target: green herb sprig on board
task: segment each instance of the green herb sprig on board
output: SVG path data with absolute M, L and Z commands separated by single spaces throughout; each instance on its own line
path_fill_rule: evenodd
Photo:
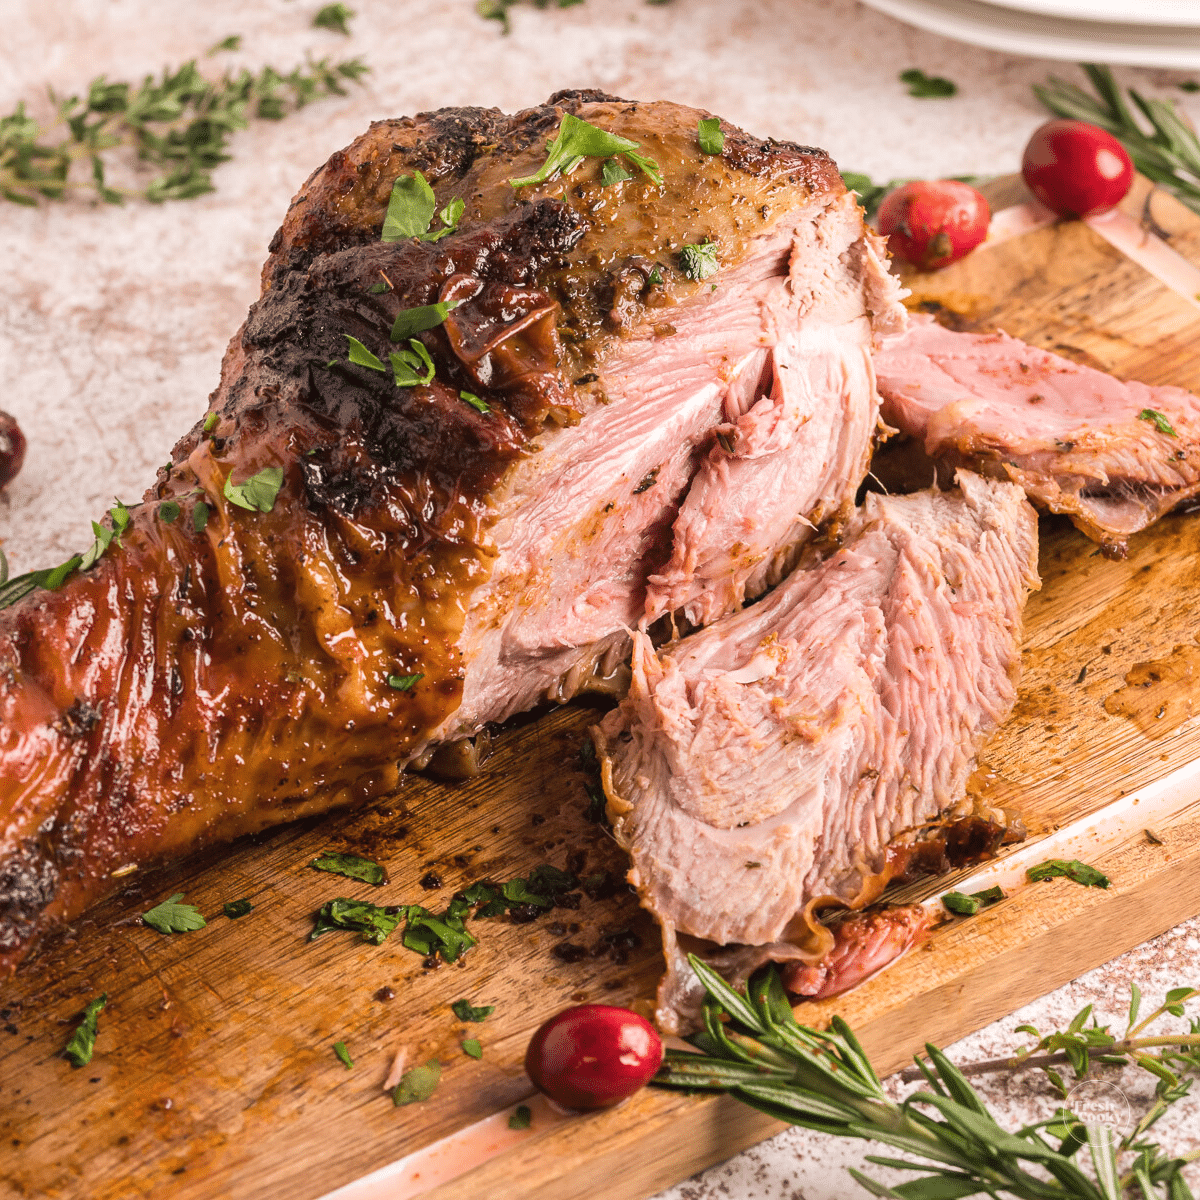
M 55 117 L 46 125 L 29 115 L 22 100 L 10 114 L 0 118 L 0 196 L 25 206 L 78 194 L 116 205 L 133 196 L 153 202 L 188 199 L 214 190 L 213 170 L 232 155 L 227 151 L 232 135 L 255 119 L 279 120 L 314 100 L 346 93 L 346 84 L 359 81 L 370 69 L 358 58 L 337 62 L 313 59 L 283 74 L 268 65 L 256 73 L 244 70 L 209 80 L 193 59 L 157 77 L 147 75 L 140 84 L 110 81 L 102 74 L 91 81 L 84 94 L 60 97 L 50 92 Z M 113 152 L 130 151 L 138 163 L 155 169 L 151 179 L 135 188 L 113 187 L 106 178 Z
M 188 932 L 198 930 L 206 926 L 206 921 L 194 905 L 182 904 L 184 893 L 177 893 L 141 915 L 143 923 L 163 934 Z
M 1034 1065 L 1034 1050 L 1057 1047 L 1085 1072 L 1092 1058 L 1140 1065 L 1158 1080 L 1155 1103 L 1130 1132 L 1120 1137 L 1104 1124 L 1089 1124 L 1063 1105 L 1050 1118 L 1011 1132 L 999 1125 L 966 1077 L 937 1047 L 928 1044 L 909 1075 L 928 1086 L 897 1103 L 888 1097 L 873 1066 L 849 1026 L 835 1015 L 827 1032 L 798 1024 L 774 967 L 754 975 L 745 993 L 735 991 L 699 958 L 689 958 L 707 993 L 703 1006 L 704 1032 L 690 1039 L 699 1052 L 668 1049 L 655 1084 L 670 1088 L 724 1092 L 778 1119 L 832 1135 L 881 1142 L 905 1157 L 868 1155 L 866 1162 L 915 1173 L 918 1178 L 891 1188 L 853 1168 L 848 1173 L 872 1195 L 897 1200 L 948 1200 L 977 1195 L 1018 1197 L 1022 1200 L 1192 1200 L 1182 1169 L 1200 1153 L 1171 1157 L 1144 1135 L 1191 1084 L 1183 1075 L 1200 1071 L 1200 1021 L 1192 1020 L 1190 1032 L 1153 1038 L 1137 1036 L 1161 1015 L 1179 1016 L 1195 989 L 1176 989 L 1150 1017 L 1136 1025 L 1140 997 L 1135 988 L 1126 1040 L 1119 1042 L 1103 1027 L 1084 1028 L 1091 1006 L 1079 1013 L 1065 1032 L 1039 1036 L 1038 1045 L 1005 1065 Z M 1086 1146 L 1091 1166 L 1090 1173 L 1076 1160 Z
M 1044 106 L 1057 116 L 1084 121 L 1107 130 L 1121 142 L 1139 172 L 1172 193 L 1194 211 L 1200 213 L 1200 140 L 1172 101 L 1146 97 L 1134 89 L 1121 90 L 1108 66 L 1083 63 L 1083 69 L 1094 89 L 1091 93 L 1057 76 L 1051 76 L 1047 85 L 1034 85 L 1033 91 Z

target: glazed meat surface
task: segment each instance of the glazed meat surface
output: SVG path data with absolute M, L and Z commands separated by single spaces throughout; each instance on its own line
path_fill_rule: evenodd
M 959 471 L 957 490 L 898 497 L 871 495 L 847 528 L 843 545 L 816 566 L 798 568 L 766 599 L 658 651 L 640 632 L 634 639 L 632 688 L 595 733 L 614 832 L 633 859 L 629 879 L 662 926 L 668 967 L 678 967 L 677 935 L 767 949 L 766 958 L 817 963 L 829 953 L 832 939 L 813 914 L 832 903 L 858 908 L 876 899 L 892 872 L 888 850 L 897 839 L 963 804 L 977 752 L 1015 703 L 1023 609 L 1029 589 L 1036 587 L 1037 519 L 1018 488 Z M 675 1022 L 671 1000 L 660 1005 L 659 1018 L 669 1029 Z M 669 978 L 663 993 L 670 998 L 677 985 Z
M 1200 399 L 1182 388 L 1125 382 L 999 333 L 985 335 L 950 331 L 924 316 L 914 317 L 907 332 L 889 339 L 875 357 L 885 420 L 915 440 L 926 461 L 909 459 L 900 470 L 918 487 L 929 483 L 934 459 L 948 476 L 960 465 L 1020 484 L 1037 505 L 1065 515 L 1112 556 L 1124 557 L 1127 539 L 1200 491 Z M 899 481 L 895 471 L 888 471 L 886 483 Z
M 0 968 L 12 967 L 40 931 L 75 915 L 144 863 L 391 790 L 404 767 L 542 700 L 621 683 L 630 630 L 671 611 L 710 620 L 778 579 L 816 528 L 844 518 L 867 465 L 879 411 L 869 353 L 874 335 L 901 327 L 897 290 L 833 164 L 822 152 L 756 139 L 728 125 L 722 155 L 699 152 L 696 110 L 571 92 L 518 115 L 459 108 L 378 124 L 310 177 L 272 243 L 260 298 L 228 349 L 208 417 L 184 437 L 117 542 L 51 588 L 9 584 L 0 618 Z M 508 182 L 537 171 L 566 113 L 636 141 L 661 172 L 661 185 L 629 161 L 631 178 L 605 185 L 599 157 L 531 187 Z M 419 169 L 434 188 L 437 209 L 462 201 L 458 226 L 439 240 L 380 240 L 394 181 Z M 436 371 L 429 383 L 397 387 L 391 373 L 348 361 L 349 334 L 382 362 L 411 342 L 389 338 L 400 311 L 440 302 L 453 305 L 442 324 L 415 334 Z M 279 473 L 279 493 L 245 509 L 236 488 L 266 471 Z M 698 280 L 682 249 L 715 242 L 716 273 Z

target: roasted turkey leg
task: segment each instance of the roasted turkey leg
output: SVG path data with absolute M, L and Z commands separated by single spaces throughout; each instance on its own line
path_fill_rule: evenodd
M 0 619 L 0 969 L 11 969 L 40 932 L 78 914 L 133 870 L 203 845 L 381 794 L 434 749 L 539 702 L 619 679 L 630 630 L 667 611 L 717 617 L 774 582 L 814 530 L 847 514 L 867 464 L 879 414 L 869 353 L 874 334 L 901 326 L 898 291 L 833 164 L 822 152 L 753 138 L 727 125 L 722 154 L 700 151 L 696 110 L 567 92 L 520 114 L 461 108 L 379 123 L 313 174 L 293 203 L 264 268 L 262 296 L 229 346 L 207 418 L 190 431 L 98 562 L 78 564 L 65 578 L 9 582 Z M 537 185 L 514 187 L 509 180 L 537 172 L 567 113 L 636 142 L 644 159 L 586 157 Z M 394 182 L 420 171 L 437 193 L 430 237 L 380 240 Z M 399 313 L 443 301 L 445 322 L 390 340 Z M 430 382 L 400 387 L 388 360 L 401 350 L 435 368 Z M 349 362 L 350 335 L 370 353 Z

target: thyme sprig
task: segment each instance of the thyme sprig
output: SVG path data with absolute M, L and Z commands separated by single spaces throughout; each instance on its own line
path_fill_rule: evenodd
M 900 1200 L 947 1200 L 980 1194 L 1034 1200 L 1121 1200 L 1134 1197 L 1192 1200 L 1182 1169 L 1200 1155 L 1170 1156 L 1143 1135 L 1191 1085 L 1181 1075 L 1199 1068 L 1197 1021 L 1189 1034 L 1147 1039 L 1140 1034 L 1161 1015 L 1181 1015 L 1183 1002 L 1197 993 L 1192 988 L 1176 989 L 1148 1019 L 1136 1024 L 1140 995 L 1135 991 L 1125 1040 L 1138 1043 L 1123 1057 L 1113 1049 L 1119 1042 L 1097 1023 L 1085 1030 L 1090 1005 L 1064 1031 L 1041 1036 L 1025 1057 L 1055 1046 L 1085 1070 L 1093 1054 L 1143 1066 L 1160 1081 L 1155 1106 L 1122 1138 L 1106 1125 L 1087 1123 L 1063 1105 L 1053 1117 L 1010 1132 L 999 1125 L 962 1071 L 932 1044 L 915 1061 L 919 1076 L 928 1086 L 897 1103 L 888 1097 L 874 1068 L 847 1023 L 835 1016 L 828 1032 L 798 1024 L 774 967 L 754 976 L 745 994 L 737 992 L 694 955 L 689 960 L 708 992 L 703 1006 L 704 1032 L 692 1039 L 699 1053 L 669 1049 L 655 1083 L 664 1087 L 725 1092 L 776 1119 L 834 1135 L 881 1142 L 908 1157 L 866 1156 L 869 1163 L 917 1173 L 916 1179 L 891 1188 L 852 1168 L 849 1173 L 872 1195 Z M 1084 1145 L 1089 1149 L 1090 1173 L 1076 1159 Z
M 188 199 L 214 190 L 212 170 L 232 156 L 226 151 L 232 135 L 255 119 L 279 120 L 315 99 L 346 93 L 345 83 L 358 81 L 370 69 L 356 58 L 340 62 L 311 60 L 283 75 L 269 65 L 255 74 L 244 69 L 209 81 L 193 59 L 157 78 L 147 75 L 140 85 L 109 81 L 102 75 L 92 80 L 85 94 L 61 98 L 50 92 L 56 116 L 46 127 L 29 115 L 22 100 L 8 116 L 0 117 L 0 195 L 18 204 L 35 205 L 42 199 L 62 199 L 74 193 L 89 194 L 106 203 L 119 204 L 131 196 L 155 202 Z M 113 151 L 132 151 L 136 159 L 158 171 L 143 187 L 113 187 L 106 179 Z
M 1034 92 L 1045 107 L 1058 116 L 1085 121 L 1105 129 L 1117 138 L 1129 154 L 1137 170 L 1172 193 L 1193 211 L 1200 212 L 1200 140 L 1180 115 L 1173 101 L 1147 98 L 1134 89 L 1127 89 L 1128 102 L 1116 83 L 1109 67 L 1095 64 L 1081 64 L 1095 91 L 1094 95 L 1062 78 L 1051 76 L 1047 85 L 1034 85 Z M 1149 133 L 1139 120 L 1138 113 L 1150 124 Z

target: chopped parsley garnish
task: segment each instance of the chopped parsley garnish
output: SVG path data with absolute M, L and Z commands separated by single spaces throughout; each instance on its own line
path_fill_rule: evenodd
M 945 98 L 955 95 L 959 89 L 955 83 L 943 77 L 926 75 L 921 69 L 911 68 L 899 73 L 899 80 L 908 86 L 908 95 L 917 98 Z
M 206 926 L 206 921 L 197 909 L 191 905 L 178 903 L 183 899 L 184 893 L 177 893 L 142 915 L 143 923 L 163 934 L 179 933 L 198 930 Z
M 701 151 L 709 155 L 717 155 L 722 152 L 725 140 L 725 135 L 720 129 L 720 118 L 713 117 L 700 119 L 698 125 L 698 139 Z
M 443 227 L 431 233 L 430 228 L 436 208 L 436 199 L 432 188 L 419 170 L 412 175 L 399 177 L 394 181 L 381 236 L 381 241 L 390 242 L 413 238 L 429 242 L 435 242 L 455 231 L 466 205 L 461 199 L 455 198 L 437 214 Z
M 253 908 L 253 904 L 247 899 L 243 898 L 230 902 L 223 903 L 223 912 L 226 917 L 232 919 L 238 919 L 250 913 Z
M 240 49 L 242 40 L 242 35 L 234 34 L 226 37 L 212 46 L 206 53 L 207 57 L 223 51 L 236 51 Z
M 284 473 L 281 467 L 266 467 L 256 473 L 241 484 L 233 484 L 232 472 L 224 484 L 224 496 L 232 503 L 246 510 L 266 513 L 272 511 L 279 491 L 282 485 Z
M 532 175 L 508 180 L 514 188 L 543 183 L 559 172 L 564 176 L 569 175 L 585 157 L 598 157 L 607 159 L 622 154 L 646 174 L 654 184 L 661 185 L 663 179 L 656 162 L 637 153 L 640 144 L 597 127 L 571 114 L 564 114 L 556 137 L 548 146 L 547 157 L 540 169 Z
M 91 1060 L 98 1031 L 98 1015 L 107 1004 L 107 993 L 103 993 L 88 1004 L 85 1008 L 81 1022 L 74 1031 L 63 1052 L 64 1056 L 70 1061 L 73 1067 L 77 1068 L 87 1065 Z
M 634 178 L 616 158 L 609 158 L 604 161 L 601 170 L 601 178 L 602 186 L 608 187 L 620 182 Z
M 461 999 L 454 1002 L 451 1006 L 452 1010 L 458 1019 L 464 1022 L 475 1023 L 481 1023 L 496 1010 L 494 1005 L 473 1007 L 467 999 Z
M 406 917 L 407 906 L 394 906 L 382 907 L 366 902 L 340 897 L 325 904 L 317 913 L 316 924 L 308 940 L 315 940 L 325 933 L 335 930 L 347 930 L 361 933 L 363 940 L 379 946 Z
M 463 917 L 469 914 L 469 905 L 459 900 L 452 900 L 447 911 L 440 919 L 418 904 L 407 908 L 408 923 L 402 938 L 403 945 L 427 958 L 439 953 L 446 962 L 454 962 L 466 950 L 476 945 L 478 940 L 465 929 Z
M 386 293 L 392 290 L 391 285 L 384 280 L 371 286 L 368 290 L 369 294 L 376 295 Z
M 162 502 L 158 508 L 158 517 L 166 524 L 173 524 L 180 514 L 180 507 L 178 503 L 174 501 L 168 500 Z
M 424 673 L 413 673 L 415 674 L 403 675 L 388 674 L 387 679 L 387 683 L 390 688 L 400 691 L 409 691 L 424 677 Z
M 336 1055 L 348 1070 L 353 1069 L 354 1065 L 346 1046 L 344 1042 L 339 1041 L 334 1044 L 333 1048 Z
M 1002 889 L 998 886 L 968 895 L 955 891 L 944 894 L 941 898 L 943 903 L 948 910 L 963 915 L 975 915 L 981 908 L 992 904 L 1004 898 Z
M 112 529 L 106 528 L 95 522 L 91 523 L 95 541 L 92 545 L 78 560 L 78 569 L 85 571 L 91 569 L 105 553 L 114 540 L 121 546 L 121 537 L 128 527 L 131 519 L 128 509 L 117 499 L 115 505 L 110 511 L 112 522 Z
M 461 1048 L 465 1054 L 477 1060 L 482 1058 L 483 1054 L 482 1046 L 478 1039 L 466 1039 L 461 1042 Z
M 478 396 L 472 393 L 464 391 L 460 391 L 459 395 L 462 400 L 484 415 L 490 414 L 490 406 Z
M 522 1104 L 517 1107 L 511 1115 L 508 1122 L 508 1127 L 513 1130 L 522 1130 L 530 1128 L 531 1124 L 532 1114 L 530 1106 Z
M 341 2 L 323 6 L 313 18 L 313 27 L 322 28 L 348 36 L 350 32 L 347 22 L 355 16 L 355 12 Z
M 718 271 L 718 250 L 717 243 L 707 237 L 703 242 L 695 244 L 685 244 L 679 252 L 679 259 L 682 272 L 689 280 L 700 281 L 708 278 Z
M 1094 867 L 1077 860 L 1052 859 L 1026 870 L 1027 878 L 1032 882 L 1042 881 L 1060 877 L 1064 877 L 1084 886 L 1094 886 L 1107 889 L 1110 885 L 1110 879 Z
M 432 381 L 435 371 L 434 365 L 423 343 L 416 338 L 408 340 L 411 350 L 400 350 L 389 355 L 395 382 L 398 387 L 407 387 L 419 385 L 427 385 Z
M 196 533 L 200 533 L 204 531 L 207 525 L 210 513 L 210 507 L 203 501 L 198 501 L 193 510 L 193 528 Z
M 657 264 L 652 270 L 648 278 L 648 283 L 656 286 L 663 284 L 663 278 L 660 267 Z
M 404 309 L 399 312 L 393 324 L 390 334 L 390 341 L 397 343 L 418 333 L 432 329 L 442 324 L 448 313 L 458 306 L 462 301 L 451 301 Z
M 422 1066 L 413 1068 L 404 1074 L 392 1094 L 395 1106 L 399 1107 L 427 1100 L 436 1089 L 440 1080 L 441 1067 L 437 1059 L 432 1059 Z
M 1177 437 L 1177 433 L 1163 414 L 1153 409 L 1145 408 L 1138 415 L 1138 419 L 1153 423 L 1158 431 L 1168 436 Z
M 324 852 L 310 863 L 311 867 L 319 870 L 344 876 L 378 886 L 385 882 L 385 872 L 381 865 L 373 861 L 356 855 L 336 852 Z
M 386 368 L 383 362 L 358 340 L 349 334 L 344 334 L 349 344 L 349 362 L 385 373 Z
M 59 566 L 54 568 L 37 570 L 9 579 L 7 559 L 0 550 L 0 609 L 7 608 L 37 588 L 48 590 L 55 590 L 83 563 L 83 556 L 75 555 Z
M 430 384 L 435 374 L 434 365 L 423 343 L 415 338 L 409 338 L 410 349 L 402 349 L 388 355 L 396 386 L 405 387 Z M 385 373 L 387 368 L 381 360 L 357 339 L 348 334 L 344 334 L 349 344 L 349 362 Z M 443 307 L 439 305 L 430 308 Z
M 215 412 L 210 412 L 206 417 L 201 431 L 205 434 L 211 433 L 215 428 L 219 422 L 219 414 Z

